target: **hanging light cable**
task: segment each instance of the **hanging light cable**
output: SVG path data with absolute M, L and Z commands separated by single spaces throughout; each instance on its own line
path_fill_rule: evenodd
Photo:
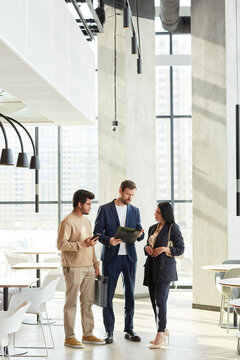
M 141 43 L 140 38 L 139 21 L 139 17 L 138 4 L 138 0 L 135 0 L 136 8 L 137 24 L 138 40 L 138 50 L 137 67 L 137 74 L 142 74 L 142 67 L 141 50 Z
M 117 33 L 116 35 L 117 29 L 116 31 L 117 26 L 116 22 L 117 18 L 116 5 L 116 0 L 114 0 L 114 119 L 112 122 L 112 131 L 115 132 L 117 131 L 118 124 L 117 117 L 117 82 L 116 84 L 117 78 L 117 46 L 116 48 Z
M 21 167 L 25 168 L 29 166 L 28 158 L 27 153 L 24 152 L 24 149 L 22 139 L 18 130 L 14 124 L 13 125 L 12 119 L 8 117 L 4 117 L 6 121 L 10 122 L 9 123 L 14 129 L 19 139 L 21 148 L 21 152 L 18 155 L 18 157 L 16 167 Z M 1 113 L 0 116 L 2 116 Z
M 14 165 L 12 151 L 9 147 L 8 149 L 8 142 L 5 130 L 3 124 L 2 126 L 2 122 L 0 120 L 0 125 L 4 138 L 5 144 L 5 148 L 3 149 L 2 150 L 0 161 L 0 165 L 5 165 L 9 166 Z
M 27 134 L 29 138 L 32 145 L 33 150 L 33 154 L 31 157 L 30 164 L 29 168 L 32 169 L 40 169 L 40 161 L 38 155 L 37 157 L 35 146 L 32 138 L 30 134 L 26 128 L 19 122 L 11 117 L 5 116 L 2 114 L 0 114 L 0 116 L 4 117 L 9 123 L 14 122 L 18 124 Z M 16 128 L 15 130 L 17 131 Z M 13 127 L 13 124 L 12 125 Z
M 236 60 L 236 64 L 237 94 L 237 103 L 235 107 L 236 115 L 236 215 L 240 217 L 240 111 L 238 102 L 239 98 L 239 80 L 238 75 L 239 77 L 238 64 L 238 45 L 239 47 L 238 40 L 238 11 L 237 0 L 235 0 L 236 12 Z
M 32 138 L 30 134 L 26 128 L 22 124 L 16 120 L 8 116 L 6 116 L 0 113 L 0 117 L 4 118 L 14 129 L 20 141 L 21 151 L 18 156 L 17 163 L 16 167 L 28 167 L 35 170 L 35 212 L 39 212 L 39 193 L 38 189 L 39 185 L 39 178 L 38 171 L 40 168 L 40 163 L 38 155 L 38 151 L 36 149 Z M 8 148 L 8 144 L 6 132 L 3 125 L 0 120 L 0 126 L 4 137 L 5 143 L 5 147 L 2 151 L 0 162 L 0 165 L 14 165 L 12 153 L 12 150 Z M 27 134 L 31 142 L 33 150 L 33 154 L 31 158 L 30 167 L 28 161 L 27 153 L 24 152 L 24 148 L 22 139 L 20 134 L 15 124 L 21 127 Z M 36 143 L 37 145 L 37 140 Z

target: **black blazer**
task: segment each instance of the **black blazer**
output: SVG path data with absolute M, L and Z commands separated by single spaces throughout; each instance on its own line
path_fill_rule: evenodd
M 145 253 L 147 257 L 145 264 L 144 280 L 143 284 L 147 286 L 152 283 L 159 282 L 169 282 L 178 280 L 177 272 L 176 267 L 176 262 L 174 257 L 170 257 L 163 253 L 154 258 L 150 256 L 146 253 L 145 248 L 149 245 L 148 242 L 144 249 Z M 170 240 L 172 240 L 174 246 L 170 248 L 172 256 L 178 256 L 184 253 L 184 243 L 182 235 L 178 225 L 175 223 L 172 224 Z M 155 242 L 154 247 L 155 248 L 163 246 L 167 246 L 168 235 L 170 224 L 165 223 L 158 235 Z M 149 228 L 148 237 L 153 234 L 156 229 L 158 224 L 154 224 Z
M 96 234 L 96 233 L 101 234 L 99 238 L 99 242 L 103 243 L 101 255 L 101 261 L 109 263 L 113 262 L 118 254 L 119 249 L 119 245 L 115 246 L 111 246 L 109 242 L 110 238 L 115 236 L 117 229 L 120 225 L 120 224 L 114 200 L 113 201 L 104 205 L 100 206 L 97 215 L 94 229 L 93 233 Z M 142 228 L 139 209 L 132 205 L 130 203 L 127 207 L 126 222 L 126 227 L 133 228 L 141 230 Z M 135 246 L 135 244 L 126 243 L 127 251 L 127 255 L 131 263 L 137 261 L 137 256 Z M 144 237 L 144 232 L 139 239 L 136 240 L 141 241 Z

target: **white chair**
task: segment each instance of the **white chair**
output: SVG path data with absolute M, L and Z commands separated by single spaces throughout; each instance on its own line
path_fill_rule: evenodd
M 43 286 L 44 286 L 54 279 L 59 278 L 59 281 L 56 288 L 56 291 L 62 291 L 65 293 L 66 290 L 65 281 L 63 274 L 62 267 L 58 267 L 60 268 L 54 270 L 50 270 L 45 276 L 43 282 Z M 61 263 L 61 257 L 59 256 L 55 256 L 53 257 L 48 257 L 43 260 L 43 262 L 52 263 L 50 262 L 62 264 Z
M 59 269 L 51 270 L 45 275 L 42 285 L 43 287 L 53 280 L 58 278 L 59 280 L 58 285 L 57 283 L 56 291 L 59 292 L 61 292 L 57 295 L 62 297 L 64 293 L 64 297 L 65 295 L 66 289 L 65 280 L 63 274 L 62 268 L 57 268 Z M 61 315 L 56 317 L 57 316 L 53 317 L 50 313 L 50 321 L 53 327 L 54 326 L 63 326 L 62 309 L 61 310 Z M 53 257 L 53 258 L 49 258 L 45 260 L 48 262 L 54 262 L 54 259 L 56 263 L 56 258 Z M 59 260 L 61 260 L 59 256 Z M 60 319 L 60 323 L 59 321 Z
M 239 315 L 240 317 L 240 300 L 239 298 L 237 299 L 232 300 L 231 299 L 230 304 L 234 309 L 238 316 Z M 238 341 L 237 344 L 237 352 L 239 356 L 240 354 L 240 321 L 239 324 L 239 330 L 237 334 Z
M 49 282 L 58 278 L 59 280 L 56 290 L 56 291 L 60 291 L 65 292 L 66 290 L 65 280 L 63 274 L 62 269 L 55 269 L 57 270 L 52 270 L 48 272 L 48 273 L 44 278 L 42 285 L 42 286 L 46 286 Z
M 11 308 L 13 309 L 6 311 L 1 311 L 0 314 L 0 345 L 1 349 L 2 359 L 4 359 L 4 347 L 8 347 L 8 335 L 12 333 L 14 333 L 19 330 L 23 317 L 30 305 L 30 301 L 25 301 L 19 306 L 15 309 Z M 5 355 L 10 359 L 10 356 L 8 350 Z
M 223 316 L 225 312 L 226 314 L 225 308 L 227 308 L 227 332 L 229 332 L 229 322 L 230 304 L 230 300 L 234 297 L 233 295 L 232 288 L 227 286 L 221 285 L 220 285 L 217 281 L 216 286 L 218 290 L 222 295 L 221 299 L 220 314 L 219 323 L 220 327 L 223 327 Z M 236 269 L 231 269 L 226 272 L 225 271 L 224 279 L 231 278 L 235 278 L 240 277 L 240 268 L 234 268 Z
M 31 255 L 19 254 L 13 251 L 8 250 L 4 250 L 4 253 L 7 261 L 10 266 L 13 266 L 19 263 L 24 262 L 34 262 L 33 256 Z
M 38 346 L 33 347 L 23 346 L 19 346 L 15 345 L 15 335 L 14 338 L 14 347 L 22 348 L 43 349 L 46 351 L 45 355 L 40 354 L 36 355 L 21 355 L 27 357 L 48 357 L 48 349 L 54 349 L 54 342 L 50 325 L 47 312 L 46 306 L 46 302 L 52 299 L 54 295 L 55 290 L 58 283 L 59 279 L 55 279 L 43 287 L 37 288 L 24 288 L 20 293 L 13 296 L 10 301 L 9 305 L 9 309 L 14 308 L 24 301 L 30 301 L 31 303 L 30 307 L 28 308 L 27 313 L 35 314 L 38 315 L 38 322 L 40 326 L 43 338 L 44 347 Z M 45 313 L 46 315 L 48 325 L 52 343 L 50 347 L 47 346 L 45 335 L 43 330 L 42 321 L 42 314 Z
M 5 257 L 7 261 L 9 268 L 10 273 L 11 271 L 11 276 L 13 276 L 14 271 L 13 273 L 11 270 L 11 267 L 19 263 L 24 262 L 35 262 L 35 260 L 31 254 L 27 255 L 23 254 L 19 254 L 13 251 L 9 250 L 4 250 Z M 21 276 L 25 278 L 31 279 L 35 277 L 36 277 L 36 271 L 34 270 L 21 270 Z M 17 273 L 16 271 L 16 275 L 17 277 Z

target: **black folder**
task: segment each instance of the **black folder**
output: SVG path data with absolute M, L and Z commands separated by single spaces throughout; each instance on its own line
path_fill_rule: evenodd
M 117 239 L 121 239 L 124 242 L 133 244 L 137 239 L 140 233 L 140 230 L 138 230 L 131 228 L 123 227 L 119 226 L 115 235 L 116 240 Z

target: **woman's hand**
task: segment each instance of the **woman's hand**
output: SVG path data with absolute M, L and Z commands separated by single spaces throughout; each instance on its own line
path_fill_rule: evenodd
M 146 246 L 145 249 L 146 253 L 151 256 L 153 255 L 153 250 L 151 246 Z
M 165 252 L 165 253 L 169 253 L 169 251 L 170 251 L 168 247 L 156 247 L 158 248 L 154 248 L 153 251 L 152 257 L 156 257 L 162 253 Z

